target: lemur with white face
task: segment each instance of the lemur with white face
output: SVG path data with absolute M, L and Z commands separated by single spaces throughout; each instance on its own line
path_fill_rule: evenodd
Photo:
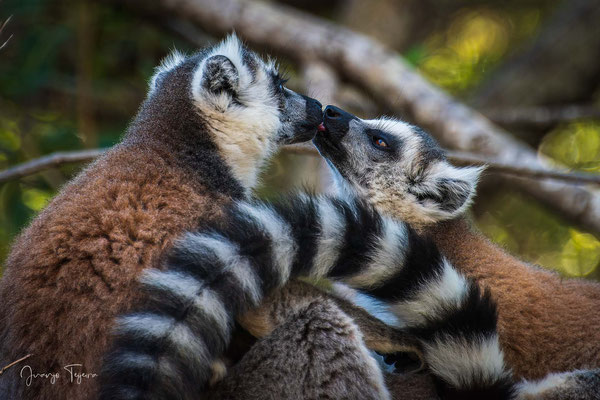
M 73 373 L 98 374 L 109 342 L 109 333 L 116 315 L 131 308 L 139 297 L 137 278 L 144 269 L 159 266 L 160 253 L 183 231 L 223 218 L 223 207 L 233 200 L 243 199 L 256 183 L 259 170 L 279 145 L 311 139 L 322 119 L 321 105 L 315 100 L 298 94 L 286 88 L 273 62 L 266 62 L 242 45 L 233 35 L 221 43 L 190 56 L 175 53 L 156 69 L 148 95 L 122 141 L 66 185 L 15 242 L 7 261 L 0 287 L 0 365 L 6 365 L 31 353 L 27 363 L 33 374 L 65 373 L 63 367 L 75 364 Z M 18 364 L 0 375 L 0 399 L 95 399 L 98 379 L 85 379 L 78 385 L 64 378 L 52 384 L 43 379 L 25 380 Z

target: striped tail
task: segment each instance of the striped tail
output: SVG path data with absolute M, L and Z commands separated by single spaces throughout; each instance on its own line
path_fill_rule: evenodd
M 441 255 L 433 242 L 417 233 L 406 224 L 383 217 L 364 201 L 300 195 L 275 204 L 241 202 L 229 210 L 223 224 L 185 234 L 168 254 L 165 271 L 151 269 L 144 272 L 140 281 L 148 299 L 142 310 L 117 319 L 115 348 L 107 357 L 102 374 L 101 399 L 180 399 L 197 398 L 210 378 L 212 364 L 227 348 L 235 318 L 260 303 L 265 295 L 297 276 L 326 277 L 345 283 L 382 301 L 420 338 L 426 351 L 425 360 L 439 379 L 442 393 L 448 396 L 464 398 L 467 393 L 493 394 L 498 398 L 511 398 L 510 373 L 505 369 L 496 331 L 496 310 L 488 294 L 481 294 L 477 286 L 459 275 Z

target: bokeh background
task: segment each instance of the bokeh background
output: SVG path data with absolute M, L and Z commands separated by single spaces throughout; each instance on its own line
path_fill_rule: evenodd
M 600 1 L 486 0 L 352 0 L 310 1 L 286 0 L 286 4 L 366 34 L 396 50 L 429 81 L 483 113 L 544 155 L 573 170 L 600 174 Z M 108 147 L 118 141 L 145 95 L 148 79 L 157 63 L 174 47 L 189 52 L 220 39 L 204 32 L 201 27 L 145 13 L 109 2 L 29 0 L 0 0 L 0 23 L 13 16 L 0 35 L 0 45 L 10 38 L 0 52 L 0 170 L 53 152 Z M 521 258 L 558 271 L 564 275 L 600 280 L 600 242 L 597 233 L 585 231 L 569 224 L 562 216 L 515 189 L 507 182 L 500 184 L 490 175 L 483 180 L 472 214 L 479 228 L 490 238 Z M 4 260 L 14 237 L 83 165 L 69 164 L 0 184 L 0 260 Z M 327 186 L 322 161 L 312 156 L 282 152 L 265 172 L 258 195 L 268 197 L 303 185 L 317 191 Z M 346 87 L 343 94 L 352 111 L 368 118 L 388 111 L 356 88 Z M 291 62 L 281 59 L 294 89 L 302 90 L 301 74 Z M 552 61 L 540 66 L 534 59 L 541 56 Z M 537 112 L 545 112 L 553 118 L 537 118 Z M 505 79 L 514 70 L 514 79 Z

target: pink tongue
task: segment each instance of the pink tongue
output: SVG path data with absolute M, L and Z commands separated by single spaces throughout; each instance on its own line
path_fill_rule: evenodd
M 324 127 L 324 123 L 322 123 L 318 126 L 317 130 L 320 132 L 325 132 L 326 130 L 325 125 Z

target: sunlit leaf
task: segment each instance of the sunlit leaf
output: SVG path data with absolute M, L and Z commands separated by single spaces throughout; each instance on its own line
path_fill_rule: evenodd
M 485 212 L 477 218 L 477 223 L 480 229 L 491 239 L 509 252 L 526 261 L 557 271 L 566 276 L 575 276 L 580 277 L 593 275 L 600 265 L 600 242 L 593 235 L 585 233 L 571 227 L 553 213 L 543 208 L 536 202 L 512 191 L 507 192 L 501 191 L 486 202 L 485 207 Z
M 21 141 L 18 133 L 18 129 L 17 124 L 13 121 L 2 120 L 0 126 L 0 150 L 11 151 L 15 151 L 19 149 L 21 145 Z
M 548 156 L 567 166 L 591 172 L 595 171 L 600 172 L 600 123 L 596 121 L 579 121 L 568 124 L 561 125 L 545 136 L 540 146 L 539 151 Z
M 29 208 L 34 211 L 38 211 L 45 207 L 45 206 L 52 196 L 52 193 L 32 188 L 24 190 L 22 194 L 23 202 Z
M 564 246 L 561 254 L 562 268 L 562 272 L 570 276 L 578 277 L 582 277 L 592 272 L 600 264 L 600 242 L 593 235 L 579 232 L 573 229 L 570 230 L 571 237 Z

